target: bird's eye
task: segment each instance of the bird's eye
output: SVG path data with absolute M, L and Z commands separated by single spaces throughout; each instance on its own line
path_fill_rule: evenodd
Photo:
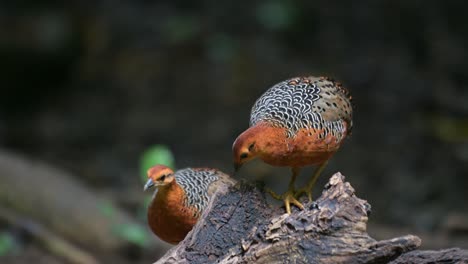
M 255 143 L 253 143 L 248 147 L 249 151 L 251 151 L 255 145 Z
M 248 153 L 242 153 L 240 156 L 241 159 L 244 159 L 248 157 Z
M 159 179 L 159 181 L 164 181 L 166 177 L 166 175 L 162 175 Z

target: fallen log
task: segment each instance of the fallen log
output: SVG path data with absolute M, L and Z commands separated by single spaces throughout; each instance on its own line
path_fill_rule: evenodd
M 128 239 L 119 235 L 118 231 L 129 226 L 137 228 L 141 226 L 133 217 L 121 209 L 110 200 L 95 193 L 69 173 L 39 161 L 34 160 L 6 151 L 0 150 L 0 206 L 9 209 L 25 218 L 29 218 L 41 224 L 52 232 L 68 240 L 90 248 L 105 251 L 116 251 L 132 244 Z
M 210 203 L 195 227 L 181 243 L 167 252 L 157 263 L 324 263 L 388 263 L 392 261 L 397 264 L 403 256 L 410 263 L 413 258 L 418 263 L 417 255 L 405 255 L 405 253 L 417 249 L 422 241 L 412 234 L 387 240 L 377 241 L 369 236 L 366 231 L 367 223 L 371 208 L 368 202 L 357 197 L 353 188 L 339 172 L 330 178 L 321 196 L 314 203 L 304 203 L 305 209 L 301 211 L 294 208 L 291 215 L 285 214 L 283 208 L 273 208 L 267 204 L 264 193 L 259 187 L 248 183 L 241 183 L 237 186 L 219 190 Z M 466 255 L 459 258 L 467 260 Z
M 429 264 L 438 263 L 455 263 L 464 264 L 468 263 L 468 250 L 464 250 L 457 248 L 449 248 L 451 249 L 437 250 L 418 250 L 412 251 L 402 255 L 394 261 L 391 262 L 391 264 L 408 264 L 425 263 Z

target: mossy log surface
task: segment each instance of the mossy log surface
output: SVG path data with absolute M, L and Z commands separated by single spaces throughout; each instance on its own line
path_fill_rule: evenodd
M 320 197 L 314 203 L 306 203 L 303 211 L 294 209 L 291 215 L 284 214 L 284 208 L 274 208 L 267 204 L 263 190 L 255 185 L 243 182 L 234 187 L 219 190 L 195 227 L 181 243 L 166 253 L 157 263 L 390 263 L 444 263 L 448 260 L 468 261 L 466 251 L 457 249 L 434 251 L 412 251 L 420 247 L 421 241 L 417 236 L 408 235 L 387 240 L 377 241 L 367 234 L 366 229 L 371 207 L 366 201 L 357 197 L 353 188 L 341 173 L 336 173 L 330 179 Z

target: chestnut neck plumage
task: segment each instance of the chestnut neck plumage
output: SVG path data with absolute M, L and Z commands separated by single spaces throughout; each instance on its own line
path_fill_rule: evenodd
M 284 127 L 274 126 L 267 123 L 261 123 L 249 128 L 239 136 L 234 145 L 234 152 L 239 151 L 253 143 L 255 143 L 253 148 L 250 152 L 250 157 L 247 161 L 256 157 L 273 166 L 301 167 L 320 164 L 329 159 L 334 154 L 342 141 L 335 141 L 330 133 L 326 138 L 319 138 L 320 130 L 299 131 L 294 137 L 287 137 L 288 130 Z
M 158 191 L 152 201 L 148 210 L 148 223 L 154 233 L 163 240 L 173 244 L 177 243 L 183 239 L 187 233 L 191 230 L 197 219 L 194 215 L 194 209 L 186 207 L 185 194 L 184 190 L 174 181 L 167 185 L 159 187 Z
M 236 148 L 240 148 L 247 145 L 254 143 L 253 152 L 255 156 L 265 160 L 265 155 L 271 155 L 271 153 L 276 153 L 276 155 L 287 155 L 289 152 L 287 145 L 289 140 L 287 139 L 285 140 L 287 133 L 286 128 L 271 125 L 267 123 L 263 122 L 251 127 L 242 133 L 236 140 L 234 144 L 234 149 L 236 152 Z

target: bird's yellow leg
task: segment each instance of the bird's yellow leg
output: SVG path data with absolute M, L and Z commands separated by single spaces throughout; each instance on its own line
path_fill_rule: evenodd
M 314 172 L 312 177 L 311 178 L 308 182 L 306 186 L 298 190 L 295 194 L 295 195 L 298 199 L 302 194 L 307 194 L 310 203 L 312 200 L 312 190 L 318 178 L 328 164 L 328 160 L 320 165 L 319 166 Z
M 266 189 L 267 192 L 275 199 L 279 200 L 283 200 L 288 214 L 291 214 L 291 210 L 290 205 L 291 204 L 295 205 L 303 211 L 304 207 L 295 197 L 295 188 L 294 183 L 299 172 L 299 168 L 293 168 L 292 171 L 292 176 L 289 183 L 288 191 L 287 191 L 281 195 L 279 195 L 274 192 L 270 189 Z

